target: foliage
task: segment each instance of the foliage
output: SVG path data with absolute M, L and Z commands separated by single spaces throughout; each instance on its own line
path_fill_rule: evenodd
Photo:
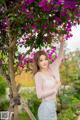
M 76 104 L 80 103 L 80 99 L 79 99 L 75 97 L 75 93 L 76 91 L 72 88 L 68 88 L 66 91 L 64 88 L 64 93 L 61 95 L 60 96 L 61 101 L 63 109 L 64 108 L 65 108 L 69 107 L 74 108 Z M 78 92 L 77 94 L 79 95 Z
M 64 89 L 62 94 L 60 94 L 59 99 L 60 99 L 61 109 L 61 110 L 58 115 L 59 119 L 60 120 L 74 120 L 72 119 L 76 120 L 77 114 L 79 114 L 80 112 L 80 99 L 79 98 L 75 96 L 75 93 L 78 97 L 79 96 L 79 92 L 78 94 L 72 86 L 71 88 L 65 89 Z
M 37 115 L 37 111 L 39 106 L 41 102 L 41 100 L 38 100 L 36 94 L 35 90 L 22 90 L 24 91 L 20 91 L 22 92 L 20 93 L 22 97 L 23 97 L 25 101 L 29 101 L 28 102 L 29 107 L 36 118 L 39 117 Z
M 75 117 L 75 116 L 71 108 L 67 108 L 69 109 L 63 110 L 62 111 L 59 115 L 59 120 L 76 120 Z
M 76 98 L 78 98 L 80 101 L 80 95 L 79 97 L 80 91 L 80 79 L 79 79 L 75 81 L 74 80 L 73 86 L 75 90 L 75 94 L 74 94 Z
M 9 106 L 9 101 L 7 100 L 3 100 L 5 101 L 1 101 L 0 104 L 0 111 L 4 111 L 8 110 Z
M 4 73 L 8 71 L 8 60 L 7 53 L 5 52 L 0 51 L 0 66 L 1 68 L 0 69 L 2 69 L 2 75 L 4 70 Z
M 6 80 L 1 76 L 0 77 L 0 110 L 7 110 L 9 106 L 9 102 L 6 98 L 6 89 L 8 85 L 7 84 Z
M 65 84 L 72 84 L 70 83 L 75 82 L 80 79 L 80 77 L 79 70 L 80 72 L 79 63 L 80 55 L 80 51 L 75 50 L 77 51 L 70 53 L 69 53 L 66 55 L 65 56 L 60 70 L 62 83 Z
M 6 90 L 7 84 L 5 80 L 1 75 L 0 77 L 0 96 L 4 96 L 6 94 Z
M 15 39 L 17 42 L 17 39 L 25 33 L 27 33 L 28 36 L 25 35 L 25 40 L 22 40 L 22 45 L 31 46 L 31 45 L 36 48 L 44 45 L 44 43 L 51 43 L 50 40 L 50 38 L 54 37 L 56 35 L 51 33 L 59 33 L 57 34 L 64 33 L 69 35 L 66 37 L 70 37 L 72 35 L 68 33 L 71 31 L 71 26 L 75 24 L 79 23 L 79 10 L 80 10 L 79 6 L 80 2 L 78 1 L 73 0 L 73 2 L 68 0 L 64 0 L 64 3 L 57 1 L 53 0 L 47 1 L 48 0 L 36 1 L 30 1 L 28 4 L 28 1 L 23 1 L 21 2 L 10 0 L 11 1 L 7 0 L 9 1 L 4 1 L 4 4 L 1 5 L 1 12 L 2 16 L 0 21 L 1 25 L 1 38 L 0 47 L 4 46 L 5 50 L 8 45 L 8 40 L 9 42 L 8 36 L 6 36 L 6 33 L 9 32 L 11 37 L 11 41 L 13 41 Z M 36 31 L 38 33 L 37 38 L 35 35 Z M 46 37 L 45 34 L 47 33 L 48 33 Z
M 27 120 L 25 119 L 29 120 L 29 118 L 26 112 L 23 112 L 19 113 L 19 120 Z
M 80 56 L 80 51 L 76 51 L 71 53 L 69 53 L 68 56 L 67 54 L 65 59 L 67 60 L 64 60 L 63 65 L 61 67 L 61 71 L 62 85 L 64 86 L 63 89 L 63 91 L 62 89 L 59 97 L 61 106 L 61 110 L 59 114 L 59 120 L 76 120 L 76 117 L 79 115 L 80 111 L 80 77 L 79 70 L 80 72 L 79 63 L 78 61 Z

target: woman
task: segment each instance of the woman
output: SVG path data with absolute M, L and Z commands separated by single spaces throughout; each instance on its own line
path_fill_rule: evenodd
M 49 61 L 47 54 L 43 51 L 39 51 L 36 53 L 34 58 L 35 62 L 35 69 L 34 73 L 35 71 L 34 79 L 35 77 L 35 82 L 37 97 L 42 100 L 42 101 L 38 109 L 38 119 L 41 120 L 57 120 L 56 107 L 56 96 L 58 92 L 58 88 L 59 89 L 61 84 L 60 79 L 59 69 L 61 62 L 61 61 L 63 57 L 64 49 L 63 51 L 64 46 L 63 48 L 64 44 L 64 40 L 63 37 L 60 37 L 60 48 L 58 57 L 54 62 L 50 64 Z

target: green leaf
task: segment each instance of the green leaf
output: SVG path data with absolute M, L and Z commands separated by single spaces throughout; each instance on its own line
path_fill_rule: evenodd
M 0 0 L 0 4 L 4 4 L 5 2 L 5 0 Z

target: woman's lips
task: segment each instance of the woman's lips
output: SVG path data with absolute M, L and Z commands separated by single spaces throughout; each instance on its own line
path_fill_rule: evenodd
M 45 66 L 47 66 L 47 64 L 42 65 Z

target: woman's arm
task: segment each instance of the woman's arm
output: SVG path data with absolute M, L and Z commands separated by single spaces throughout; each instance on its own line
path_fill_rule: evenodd
M 61 85 L 61 81 L 59 80 L 57 80 L 56 89 L 55 90 L 55 94 L 57 94 Z
M 64 47 L 65 41 L 63 36 L 61 36 L 60 39 L 60 46 L 59 50 L 58 57 L 54 62 L 54 63 L 51 64 L 55 64 L 56 68 L 58 66 L 59 67 L 63 58 L 64 54 Z
M 48 89 L 45 91 L 43 90 L 43 86 L 42 79 L 40 79 L 40 76 L 36 75 L 35 78 L 35 83 L 37 96 L 39 98 L 44 98 L 49 96 L 55 94 L 56 90 L 54 89 L 58 86 L 57 85 L 50 89 Z

